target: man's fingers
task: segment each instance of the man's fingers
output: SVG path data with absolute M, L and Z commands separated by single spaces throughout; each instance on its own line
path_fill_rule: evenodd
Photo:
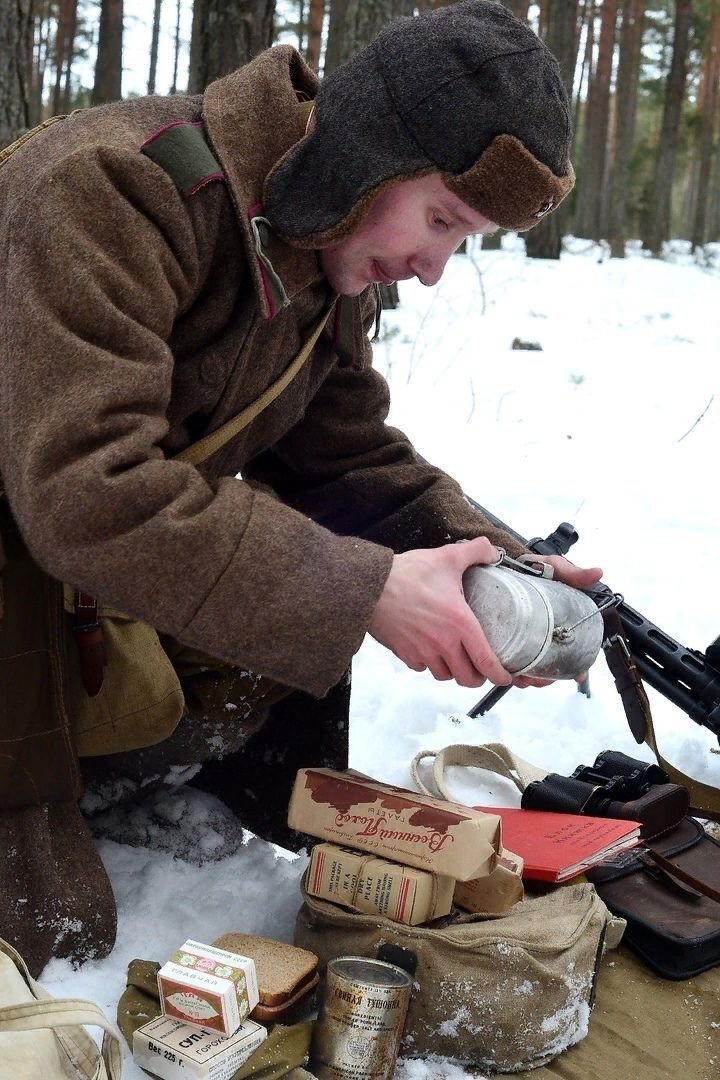
M 537 560 L 547 562 L 553 566 L 555 579 L 569 585 L 579 588 L 589 587 L 597 583 L 602 577 L 603 573 L 602 569 L 597 567 L 589 568 L 580 568 L 563 556 L 540 556 Z
M 473 565 L 489 565 L 494 564 L 500 559 L 500 551 L 485 537 L 479 537 L 472 540 L 447 546 L 446 550 L 456 559 L 456 566 L 462 571 Z
M 502 665 L 493 651 L 479 622 L 467 607 L 469 617 L 466 631 L 463 635 L 463 646 L 471 663 L 475 670 L 497 685 L 509 685 L 511 681 L 511 676 Z
M 550 685 L 556 680 L 529 676 L 519 676 L 513 679 L 513 686 L 518 688 L 541 687 Z
M 453 673 L 442 658 L 437 657 L 430 663 L 427 666 L 434 678 L 439 681 L 448 681 L 454 678 Z

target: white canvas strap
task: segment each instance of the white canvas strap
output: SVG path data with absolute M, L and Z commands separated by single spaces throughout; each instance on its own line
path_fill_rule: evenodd
M 33 998 L 22 1002 L 0 1006 L 0 1036 L 4 1033 L 51 1030 L 62 1046 L 78 1077 L 84 1080 L 120 1080 L 122 1068 L 122 1057 L 119 1037 L 101 1009 L 93 1002 L 82 999 L 61 999 L 53 997 L 31 977 L 21 955 L 10 945 L 0 938 L 0 951 L 14 964 Z M 103 1037 L 101 1050 L 84 1029 L 85 1024 L 103 1029 Z
M 420 751 L 411 762 L 411 775 L 418 789 L 427 795 L 438 796 L 451 801 L 458 801 L 448 790 L 446 780 L 446 770 L 453 766 L 461 766 L 479 768 L 502 776 L 512 781 L 518 789 L 522 793 L 530 782 L 543 779 L 548 775 L 548 770 L 540 769 L 514 754 L 504 744 L 492 744 L 483 745 L 459 744 L 450 745 L 438 751 L 430 750 Z M 434 791 L 430 788 L 420 774 L 420 765 L 425 759 L 433 759 L 432 772 Z

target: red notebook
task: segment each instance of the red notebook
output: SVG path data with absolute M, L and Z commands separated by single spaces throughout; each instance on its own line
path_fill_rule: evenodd
M 562 882 L 601 862 L 622 849 L 632 847 L 639 843 L 640 823 L 633 821 L 528 809 L 476 805 L 475 809 L 497 815 L 502 819 L 502 844 L 524 859 L 523 878 L 553 882 Z

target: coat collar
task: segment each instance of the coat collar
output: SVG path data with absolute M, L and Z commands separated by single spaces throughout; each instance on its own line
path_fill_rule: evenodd
M 304 134 L 305 119 L 298 105 L 299 99 L 314 98 L 318 87 L 318 79 L 291 46 L 276 46 L 233 73 L 210 84 L 203 96 L 203 114 L 209 141 L 223 168 L 243 232 L 259 308 L 263 318 L 272 318 L 277 310 L 310 285 L 323 279 L 316 253 L 293 248 L 277 237 L 263 220 L 261 199 L 265 177 L 276 162 Z

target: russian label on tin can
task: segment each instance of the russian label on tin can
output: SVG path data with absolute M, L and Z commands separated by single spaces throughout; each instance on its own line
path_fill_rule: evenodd
M 327 966 L 324 996 L 313 1037 L 310 1067 L 319 1080 L 389 1080 L 393 1076 L 410 999 L 412 980 L 408 973 L 396 965 L 364 957 L 347 956 L 331 960 Z

